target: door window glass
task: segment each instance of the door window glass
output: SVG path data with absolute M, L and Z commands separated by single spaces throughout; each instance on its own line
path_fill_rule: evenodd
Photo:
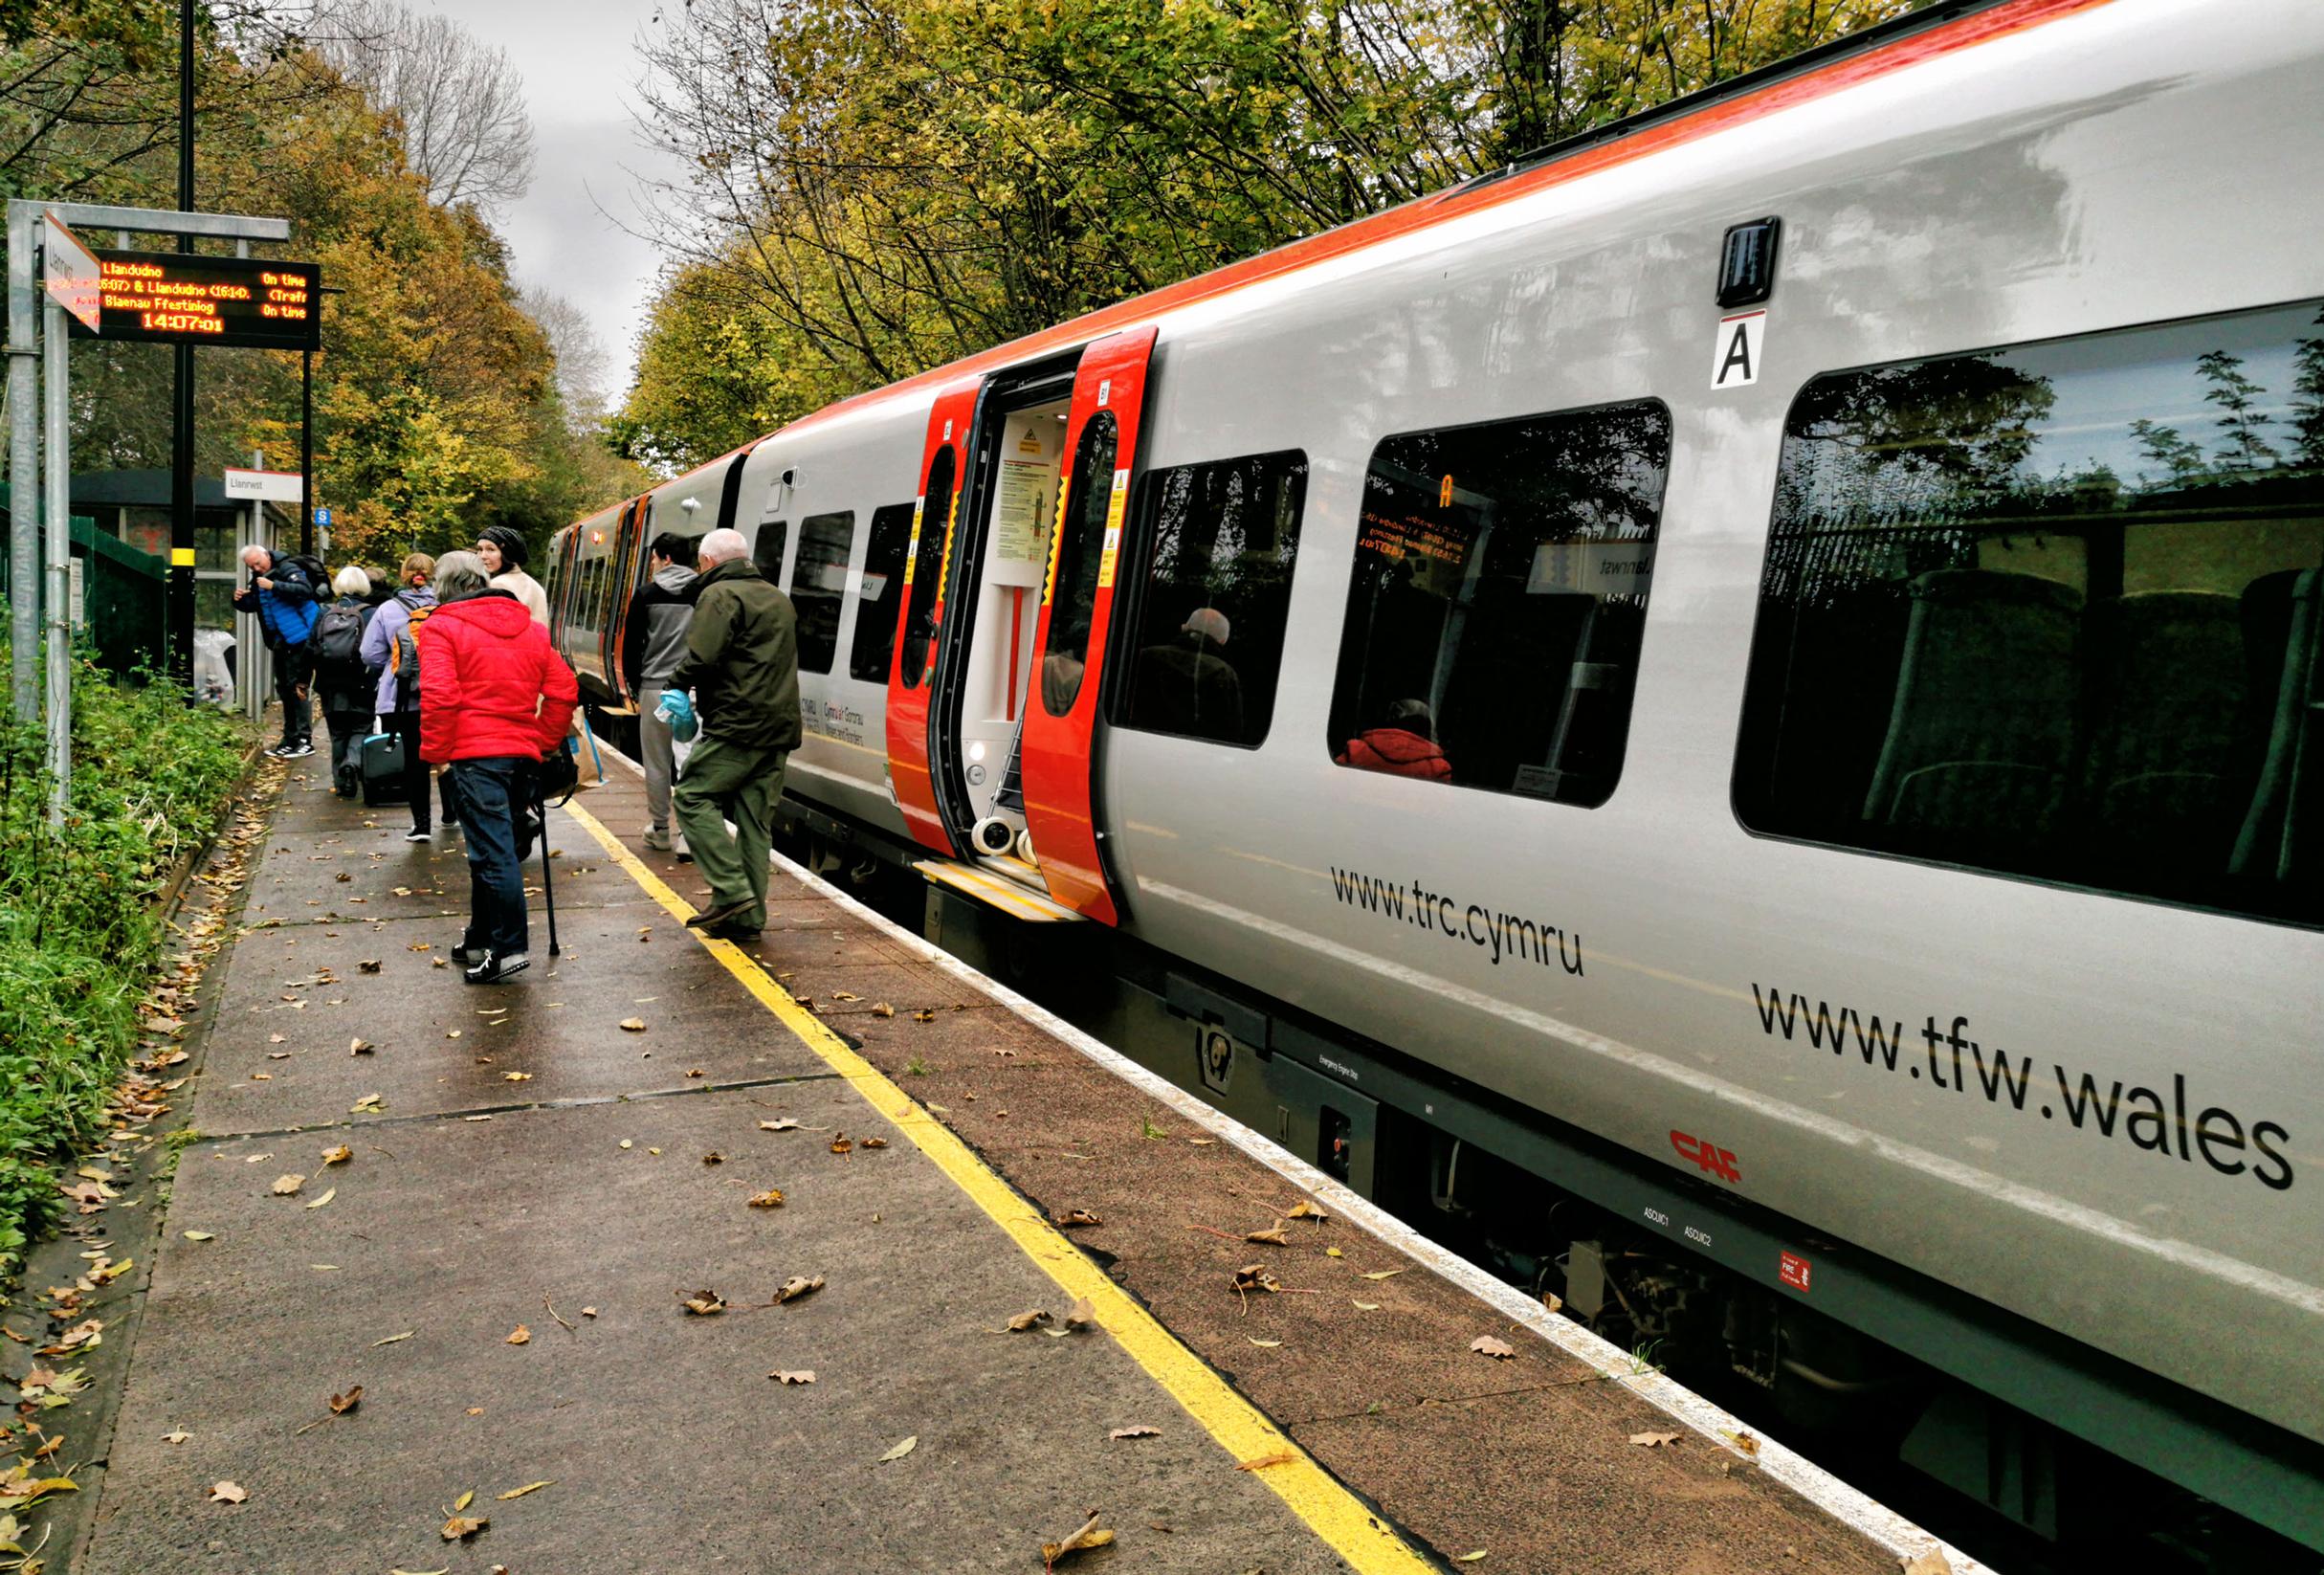
M 1255 747 L 1267 736 L 1279 671 L 1308 462 L 1302 454 L 1288 452 L 1180 467 L 1156 473 L 1142 489 L 1146 566 L 1128 643 L 1130 669 L 1116 721 L 1127 727 Z
M 850 656 L 850 675 L 856 679 L 885 684 L 889 675 L 896 628 L 897 592 L 912 522 L 913 505 L 907 502 L 881 507 L 873 514 Z
M 753 546 L 752 564 L 770 584 L 782 585 L 784 559 L 787 543 L 788 522 L 779 520 L 761 523 Z
M 1070 712 L 1082 686 L 1099 577 L 1105 562 L 1105 540 L 1114 493 L 1118 430 L 1113 412 L 1101 410 L 1086 424 L 1075 454 L 1051 576 L 1052 594 L 1041 680 L 1044 710 L 1060 718 Z
M 1605 802 L 1622 769 L 1670 449 L 1670 414 L 1658 402 L 1639 402 L 1388 437 L 1376 448 L 1368 471 L 1328 738 L 1340 765 L 1588 806 Z
M 956 462 L 954 449 L 947 444 L 932 463 L 918 521 L 919 541 L 912 554 L 910 597 L 900 672 L 906 689 L 917 689 L 925 678 L 938 631 L 937 596 L 955 497 Z
M 2324 921 L 2324 862 L 2310 828 L 2324 802 L 2324 728 L 2319 728 L 2318 605 L 2324 571 L 2324 314 L 2313 303 L 1826 375 L 1805 387 L 1788 417 L 1739 740 L 1734 800 L 1744 824 L 1760 832 L 2308 922 Z
M 828 674 L 833 661 L 853 539 L 852 511 L 809 516 L 802 522 L 799 547 L 789 594 L 797 615 L 797 650 L 801 672 Z

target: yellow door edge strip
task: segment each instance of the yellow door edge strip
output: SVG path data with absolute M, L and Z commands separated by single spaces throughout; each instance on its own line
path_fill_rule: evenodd
M 967 1144 L 801 1005 L 732 943 L 688 931 L 773 1015 L 881 1115 L 894 1123 L 1066 1294 L 1091 1300 L 1098 1323 L 1238 1464 L 1289 1456 L 1252 1473 L 1359 1575 L 1415 1575 L 1439 1569 L 1174 1335 L 968 1148 Z M 668 913 L 682 921 L 697 912 L 592 815 L 569 801 L 563 810 L 594 838 L 605 854 Z

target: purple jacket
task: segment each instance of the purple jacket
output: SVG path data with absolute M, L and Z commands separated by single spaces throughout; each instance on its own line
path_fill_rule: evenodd
M 358 654 L 365 667 L 378 673 L 375 714 L 385 715 L 398 711 L 400 699 L 397 678 L 397 638 L 409 628 L 413 608 L 434 608 L 436 599 L 432 591 L 406 588 L 381 605 L 368 624 Z

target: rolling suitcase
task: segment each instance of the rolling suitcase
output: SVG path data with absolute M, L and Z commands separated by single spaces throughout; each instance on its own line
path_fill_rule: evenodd
M 367 807 L 398 805 L 407 802 L 405 776 L 405 753 L 402 738 L 395 734 L 374 734 L 364 739 L 361 747 L 363 800 Z

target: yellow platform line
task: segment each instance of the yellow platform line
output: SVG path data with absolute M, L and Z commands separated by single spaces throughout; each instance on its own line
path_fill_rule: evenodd
M 1354 1570 L 1363 1575 L 1417 1575 L 1441 1568 L 1417 1551 L 1169 1331 L 975 1155 L 965 1143 L 772 980 L 735 944 L 689 931 L 779 1021 L 938 1165 L 1066 1295 L 1090 1300 L 1099 1324 L 1238 1463 L 1289 1456 L 1252 1473 Z M 697 911 L 593 817 L 570 802 L 563 808 L 640 887 L 673 917 L 684 921 Z

